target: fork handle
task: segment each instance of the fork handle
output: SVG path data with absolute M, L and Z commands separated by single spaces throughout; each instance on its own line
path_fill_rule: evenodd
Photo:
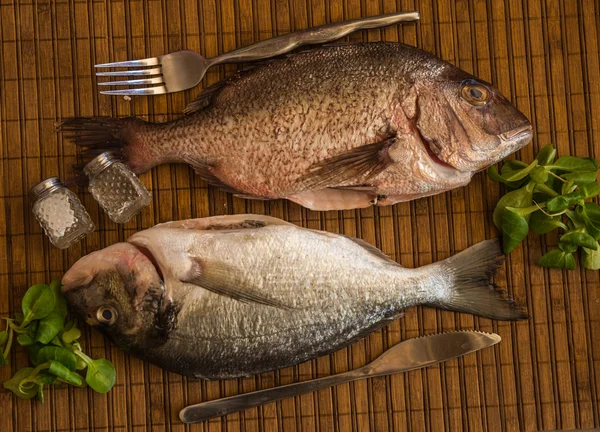
M 419 12 L 414 11 L 410 12 L 402 12 L 363 18 L 337 23 L 333 23 L 287 34 L 266 40 L 211 58 L 210 62 L 211 66 L 222 63 L 236 63 L 247 62 L 264 59 L 284 54 L 302 45 L 324 43 L 336 40 L 354 31 L 384 27 L 398 23 L 415 21 L 420 19 Z
M 221 416 L 277 401 L 282 399 L 309 393 L 330 387 L 336 385 L 353 381 L 368 376 L 368 372 L 359 369 L 344 373 L 286 385 L 228 397 L 211 401 L 204 402 L 186 407 L 180 411 L 179 416 L 183 423 L 195 423 L 216 417 Z

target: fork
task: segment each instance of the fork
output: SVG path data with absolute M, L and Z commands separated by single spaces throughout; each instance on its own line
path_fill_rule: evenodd
M 96 68 L 130 67 L 136 69 L 105 72 L 97 72 L 95 76 L 120 77 L 143 77 L 134 79 L 113 81 L 99 82 L 98 86 L 144 86 L 135 88 L 100 91 L 101 94 L 118 95 L 155 95 L 182 91 L 196 86 L 203 78 L 208 68 L 217 64 L 250 62 L 284 54 L 302 45 L 331 42 L 357 30 L 380 28 L 402 22 L 418 21 L 420 17 L 417 11 L 382 15 L 329 24 L 284 35 L 269 39 L 211 58 L 206 58 L 195 52 L 188 50 L 179 51 L 161 56 L 130 61 L 96 64 Z

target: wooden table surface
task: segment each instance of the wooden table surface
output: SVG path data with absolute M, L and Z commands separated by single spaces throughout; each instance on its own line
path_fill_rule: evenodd
M 41 179 L 56 175 L 67 177 L 76 157 L 76 148 L 53 132 L 55 122 L 73 115 L 139 116 L 156 122 L 178 117 L 202 87 L 174 95 L 127 100 L 99 95 L 92 71 L 95 63 L 147 57 L 187 48 L 212 56 L 276 35 L 333 21 L 404 10 L 419 10 L 421 23 L 356 34 L 348 39 L 402 41 L 425 49 L 494 84 L 532 120 L 536 134 L 533 143 L 516 155 L 529 161 L 540 147 L 550 142 L 558 145 L 559 153 L 600 158 L 599 1 L 586 0 L 189 0 L 167 1 L 0 0 L 0 314 L 17 312 L 24 291 L 32 284 L 58 278 L 82 255 L 123 240 L 136 231 L 165 221 L 221 214 L 249 212 L 273 215 L 305 226 L 358 236 L 377 246 L 405 267 L 419 266 L 446 258 L 480 241 L 498 235 L 490 217 L 502 190 L 480 173 L 467 188 L 390 207 L 338 212 L 311 212 L 287 201 L 244 201 L 204 184 L 187 166 L 162 166 L 141 177 L 154 196 L 154 204 L 125 226 L 111 223 L 86 191 L 81 195 L 99 229 L 84 241 L 64 252 L 50 246 L 32 215 L 26 196 L 27 190 Z M 496 282 L 528 308 L 531 319 L 516 323 L 498 322 L 424 308 L 413 308 L 399 321 L 340 352 L 292 368 L 245 379 L 204 383 L 166 372 L 123 353 L 94 331 L 84 330 L 85 347 L 96 357 L 107 357 L 117 366 L 117 384 L 107 396 L 82 389 L 59 387 L 47 392 L 45 403 L 20 400 L 0 390 L 0 431 L 103 430 L 351 431 L 538 430 L 600 427 L 600 272 L 546 270 L 534 264 L 545 251 L 556 246 L 557 236 L 532 236 L 510 255 Z M 433 332 L 472 328 L 499 333 L 504 340 L 493 348 L 420 371 L 348 384 L 190 427 L 180 424 L 177 411 L 187 404 L 348 370 L 364 364 L 401 340 Z M 0 370 L 0 379 L 5 380 L 28 360 L 19 348 L 11 357 L 11 365 Z M 235 72 L 235 65 L 211 69 L 203 82 L 204 87 Z

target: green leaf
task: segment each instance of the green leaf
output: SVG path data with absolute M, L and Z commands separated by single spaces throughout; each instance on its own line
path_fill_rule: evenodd
M 44 404 L 44 397 L 43 388 L 43 384 L 38 383 L 36 379 L 36 383 L 38 384 L 38 391 L 37 396 L 40 402 L 40 403 Z
M 525 167 L 514 170 L 507 170 L 502 173 L 502 177 L 508 182 L 513 182 L 518 181 L 523 179 L 538 165 L 538 161 L 534 160 L 532 163 Z
M 38 383 L 30 382 L 25 385 L 21 385 L 22 381 L 30 376 L 34 369 L 30 367 L 25 367 L 27 368 L 20 369 L 10 380 L 3 382 L 3 387 L 6 389 L 11 391 L 17 396 L 24 399 L 30 399 L 36 396 L 38 392 L 39 388 Z
M 561 220 L 560 216 L 549 216 L 540 210 L 532 213 L 529 223 L 530 229 L 536 233 L 541 235 L 552 231 L 557 228 L 561 228 L 567 232 L 568 228 Z
M 4 346 L 7 343 L 8 339 L 8 335 L 7 331 L 1 331 L 0 334 L 0 346 Z
M 570 219 L 573 224 L 574 228 L 585 228 L 585 222 L 579 213 L 575 211 L 570 210 L 565 213 L 568 218 Z
M 83 383 L 82 377 L 78 374 L 70 370 L 61 363 L 54 360 L 50 360 L 50 366 L 48 371 L 53 374 L 70 384 L 77 386 L 81 386 Z
M 584 268 L 592 270 L 600 270 L 600 248 L 595 250 L 591 249 L 583 248 L 582 249 L 581 261 Z
M 5 358 L 3 353 L 1 351 L 0 353 L 0 367 L 2 367 L 8 365 L 8 360 Z
M 539 261 L 539 265 L 544 267 L 565 269 L 572 270 L 576 269 L 575 261 L 572 253 L 569 253 L 556 249 L 545 254 Z
M 43 384 L 48 385 L 53 384 L 57 381 L 57 377 L 54 375 L 44 371 L 40 371 L 36 377 L 35 381 L 39 383 L 39 384 Z
M 513 250 L 526 238 L 529 229 L 527 221 L 524 217 L 514 211 L 512 207 L 507 207 L 504 212 L 502 221 L 503 243 L 503 250 L 505 254 L 509 254 Z
M 566 195 L 561 195 L 553 198 L 548 201 L 546 205 L 547 210 L 552 213 L 562 212 L 562 211 L 567 209 L 581 201 L 583 199 L 581 191 L 577 191 Z
M 592 202 L 586 202 L 584 205 L 585 210 L 588 217 L 593 225 L 599 228 L 600 228 L 600 206 Z
M 61 288 L 62 288 L 61 281 L 57 280 L 53 280 L 49 286 L 50 286 L 55 294 L 56 302 L 54 309 L 54 311 L 61 315 L 64 320 L 68 313 L 67 301 L 65 297 L 62 293 Z
M 57 336 L 62 329 L 64 324 L 64 315 L 56 310 L 39 321 L 39 326 L 36 337 L 36 340 L 41 343 L 46 344 L 50 343 L 55 336 Z
M 574 182 L 576 184 L 583 184 L 595 182 L 597 178 L 597 172 L 595 171 L 593 172 L 578 172 L 562 174 L 561 177 L 566 180 Z
M 70 330 L 66 331 L 62 334 L 62 340 L 66 343 L 71 343 L 76 340 L 81 336 L 81 331 L 76 327 L 72 327 Z
M 540 165 L 546 165 L 551 164 L 554 160 L 556 156 L 556 150 L 552 144 L 548 144 L 542 148 L 539 152 L 536 157 Z
M 21 324 L 22 327 L 28 324 L 31 320 L 43 318 L 51 313 L 55 306 L 56 298 L 53 290 L 47 285 L 40 284 L 32 286 L 28 289 L 22 301 L 22 308 L 24 316 L 24 320 Z
M 38 343 L 34 343 L 34 344 L 27 346 L 27 349 L 31 363 L 35 366 L 36 366 L 43 362 L 38 361 L 37 357 L 39 352 L 43 347 L 44 346 Z
M 506 207 L 521 208 L 528 207 L 532 205 L 534 183 L 530 183 L 525 186 L 514 191 L 509 192 L 500 199 L 497 204 L 493 214 L 493 220 L 495 225 L 498 229 L 502 229 L 503 214 Z
M 561 192 L 562 195 L 567 195 L 573 192 L 577 187 L 574 182 L 569 181 L 567 182 L 562 183 Z
M 63 332 L 67 332 L 68 331 L 72 328 L 76 326 L 76 319 L 71 319 L 66 322 Z
M 50 360 L 59 362 L 67 368 L 72 371 L 76 371 L 77 358 L 73 352 L 65 348 L 53 346 L 45 346 L 38 351 L 37 358 L 38 363 L 44 363 Z
M 86 377 L 86 381 L 91 388 L 100 393 L 106 393 L 112 388 L 116 380 L 116 372 L 114 366 L 108 360 L 101 358 L 102 359 L 93 360 L 88 366 Z
M 86 362 L 81 358 L 79 357 L 78 356 L 77 361 L 76 370 L 84 370 L 87 366 Z
M 595 204 L 590 202 L 586 202 L 583 206 L 577 206 L 576 211 L 577 216 L 583 223 L 588 233 L 596 240 L 600 240 L 600 207 Z
M 20 324 L 21 323 L 22 323 L 24 319 L 24 315 L 20 312 L 15 312 L 14 315 L 15 322 Z
M 598 171 L 598 163 L 594 159 L 588 158 L 579 158 L 571 156 L 563 156 L 558 159 L 551 165 L 547 167 L 570 172 L 583 172 Z
M 504 183 L 505 181 L 503 177 L 499 174 L 495 166 L 491 165 L 493 166 L 488 167 L 487 173 L 489 178 L 494 181 Z
M 530 173 L 530 177 L 533 182 L 537 184 L 545 184 L 548 180 L 549 175 L 545 168 L 540 166 L 536 166 Z
M 586 198 L 594 198 L 600 194 L 600 185 L 598 182 L 595 182 L 591 183 L 585 184 L 580 187 L 582 195 Z
M 25 347 L 31 345 L 35 343 L 35 341 L 32 337 L 27 334 L 19 334 L 16 339 L 19 344 L 20 345 Z
M 524 180 L 512 182 L 507 181 L 499 174 L 494 166 L 490 166 L 487 171 L 488 175 L 491 180 L 499 182 L 505 184 L 508 188 L 512 189 L 516 189 L 520 187 L 524 182 Z
M 564 234 L 559 240 L 559 247 L 561 244 L 570 244 L 596 250 L 595 249 L 598 247 L 598 242 L 591 236 L 582 229 L 579 230 L 571 231 Z
M 509 160 L 504 162 L 501 168 L 501 175 L 504 176 L 504 174 L 510 171 L 516 171 L 527 167 L 528 165 L 527 163 L 517 160 Z

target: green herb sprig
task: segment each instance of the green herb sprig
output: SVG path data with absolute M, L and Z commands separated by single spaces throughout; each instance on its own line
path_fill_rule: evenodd
M 518 246 L 526 237 L 530 229 L 540 235 L 558 229 L 562 230 L 557 249 L 549 251 L 539 261 L 540 266 L 572 270 L 576 268 L 574 255 L 580 248 L 581 252 L 580 260 L 584 268 L 596 270 L 600 269 L 600 252 L 598 240 L 600 239 L 600 206 L 589 201 L 600 194 L 600 185 L 597 181 L 599 164 L 595 159 L 564 156 L 556 159 L 556 149 L 550 144 L 540 150 L 534 161 L 529 164 L 513 159 L 503 164 L 500 174 L 493 165 L 488 170 L 489 179 L 503 183 L 510 191 L 499 200 L 493 214 L 493 219 L 495 226 L 503 232 L 503 252 L 508 254 Z
M 82 336 L 75 320 L 70 320 L 65 323 L 68 313 L 67 301 L 61 292 L 61 285 L 59 281 L 53 281 L 50 285 L 40 284 L 29 287 L 22 301 L 22 313 L 15 314 L 15 319 L 3 318 L 7 324 L 6 330 L 0 332 L 0 366 L 7 365 L 10 352 L 14 341 L 27 349 L 30 361 L 34 367 L 21 368 L 10 380 L 3 382 L 3 387 L 11 391 L 20 398 L 29 399 L 37 396 L 43 404 L 44 398 L 43 389 L 45 385 L 53 385 L 65 383 L 80 387 L 87 385 L 99 393 L 106 393 L 113 387 L 116 377 L 115 367 L 107 360 L 102 358 L 94 360 L 84 353 L 78 339 Z M 85 380 L 77 371 L 87 369 Z

